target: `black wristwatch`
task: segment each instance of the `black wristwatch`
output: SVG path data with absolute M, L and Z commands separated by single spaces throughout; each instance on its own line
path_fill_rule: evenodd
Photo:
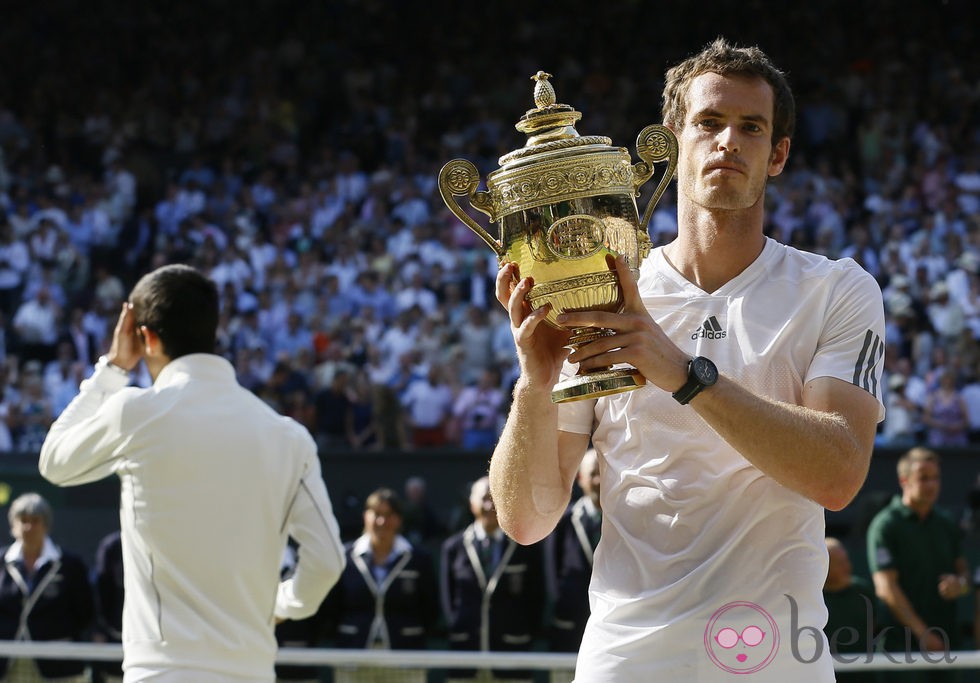
M 718 378 L 718 372 L 714 362 L 699 355 L 688 362 L 688 381 L 671 396 L 682 405 L 686 405 L 699 393 L 705 388 L 714 385 Z

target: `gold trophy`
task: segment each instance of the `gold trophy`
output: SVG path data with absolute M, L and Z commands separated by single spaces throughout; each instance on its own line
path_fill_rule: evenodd
M 635 279 L 641 262 L 650 252 L 651 244 L 646 228 L 654 209 L 673 176 L 677 162 L 677 142 L 672 132 L 663 125 L 649 125 L 638 134 L 636 145 L 640 162 L 633 164 L 628 149 L 612 147 L 610 137 L 580 136 L 574 127 L 582 115 L 569 105 L 558 104 L 549 74 L 541 71 L 533 76 L 535 109 L 528 110 L 514 127 L 528 136 L 526 145 L 499 158 L 500 168 L 488 174 L 485 191 L 478 190 L 481 175 L 473 163 L 462 158 L 450 161 L 439 171 L 439 192 L 451 211 L 495 251 L 499 263 L 517 262 L 521 277 L 532 276 L 534 285 L 526 297 L 533 310 L 551 303 L 546 323 L 563 330 L 555 318 L 564 311 L 621 311 L 624 301 L 618 277 L 605 258 L 609 255 L 623 254 Z M 582 373 L 557 384 L 551 398 L 557 403 L 630 391 L 646 383 L 636 368 L 616 366 Z M 653 176 L 655 163 L 668 163 L 640 221 L 636 201 L 639 188 Z M 572 327 L 568 347 L 572 349 L 615 332 L 604 328 Z M 499 225 L 499 241 L 464 211 L 456 197 L 466 196 L 471 207 Z

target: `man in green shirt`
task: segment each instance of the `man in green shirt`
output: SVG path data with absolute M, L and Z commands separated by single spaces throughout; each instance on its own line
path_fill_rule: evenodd
M 956 600 L 970 593 L 969 570 L 961 548 L 962 533 L 956 523 L 934 508 L 940 489 L 940 463 L 938 453 L 917 446 L 904 454 L 898 462 L 898 475 L 901 493 L 872 519 L 867 535 L 868 557 L 876 594 L 887 608 L 882 616 L 882 625 L 886 632 L 882 640 L 886 651 L 903 653 L 893 658 L 898 662 L 909 654 L 914 661 L 941 661 L 959 647 Z M 937 668 L 900 673 L 887 672 L 888 681 L 956 681 L 955 671 Z

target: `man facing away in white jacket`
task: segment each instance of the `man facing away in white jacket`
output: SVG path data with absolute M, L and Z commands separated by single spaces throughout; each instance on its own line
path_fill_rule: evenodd
M 190 266 L 167 265 L 143 276 L 123 305 L 108 354 L 101 358 L 92 376 L 81 384 L 80 392 L 52 426 L 41 450 L 39 470 L 48 481 L 65 486 L 86 484 L 116 473 L 121 482 L 120 518 L 124 563 L 123 665 L 125 681 L 218 683 L 274 680 L 275 622 L 312 615 L 340 574 L 345 562 L 338 526 L 321 473 L 314 441 L 302 425 L 277 413 L 237 382 L 232 364 L 214 353 L 218 316 L 218 292 L 213 282 Z M 298 568 L 289 580 L 279 582 L 280 559 L 289 536 L 300 545 Z M 154 383 L 148 388 L 129 387 L 129 374 L 143 359 Z

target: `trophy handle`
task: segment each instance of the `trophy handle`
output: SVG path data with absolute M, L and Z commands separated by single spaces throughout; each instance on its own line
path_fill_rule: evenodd
M 645 231 L 655 208 L 673 177 L 676 170 L 678 158 L 678 144 L 674 134 L 668 127 L 658 124 L 653 124 L 646 127 L 638 134 L 636 144 L 638 155 L 643 161 L 634 165 L 635 185 L 636 190 L 653 175 L 653 165 L 667 161 L 668 165 L 652 197 L 648 203 L 640 224 L 640 228 Z
M 463 223 L 485 241 L 490 248 L 502 259 L 506 252 L 498 241 L 462 209 L 455 197 L 467 196 L 472 207 L 491 218 L 491 222 L 495 220 L 490 194 L 484 191 L 477 191 L 480 179 L 479 171 L 470 161 L 463 159 L 454 159 L 443 166 L 438 177 L 438 189 L 446 205 Z

